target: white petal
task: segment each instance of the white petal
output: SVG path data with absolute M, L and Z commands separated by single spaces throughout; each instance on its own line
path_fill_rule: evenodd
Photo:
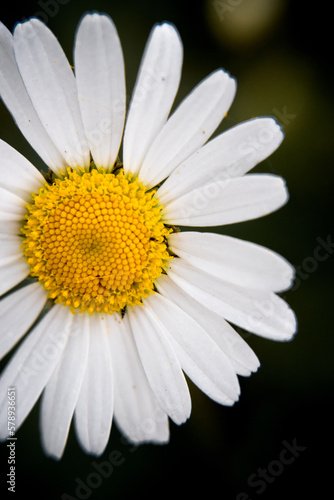
M 7 435 L 7 387 L 15 387 L 18 406 L 16 417 L 16 430 L 18 429 L 36 402 L 47 383 L 54 370 L 62 354 L 67 341 L 71 326 L 73 316 L 68 309 L 61 305 L 56 305 L 51 309 L 31 332 L 20 346 L 3 372 L 1 379 L 2 379 L 0 400 L 0 435 L 3 440 Z
M 66 163 L 49 136 L 41 122 L 30 99 L 18 68 L 13 49 L 13 37 L 6 27 L 0 22 L 0 95 L 22 133 L 27 140 L 47 165 L 56 172 L 60 169 L 64 167 Z
M 172 201 L 195 189 L 211 183 L 243 175 L 274 152 L 282 142 L 284 136 L 282 130 L 273 118 L 256 118 L 237 125 L 213 139 L 186 159 L 166 180 L 159 188 L 156 194 L 163 206 Z
M 22 225 L 23 217 L 26 211 L 24 201 L 16 195 L 0 187 L 0 222 L 6 225 L 1 227 L 0 242 L 0 295 L 6 292 L 27 277 L 30 271 L 28 264 L 24 261 L 22 250 L 19 248 L 23 239 L 15 234 Z
M 169 438 L 168 417 L 162 410 L 152 392 L 139 357 L 127 315 L 123 319 L 115 312 L 112 316 L 106 316 L 109 333 L 109 342 L 112 359 L 115 381 L 115 403 L 114 418 L 119 428 L 129 441 L 136 443 L 144 442 L 163 443 L 167 442 Z
M 111 19 L 106 15 L 101 15 L 95 13 L 85 15 L 78 28 L 75 41 L 74 62 L 80 109 L 82 114 L 86 135 L 95 164 L 108 170 L 112 168 L 117 158 L 123 131 L 125 115 L 125 80 L 123 56 L 120 41 L 115 27 Z
M 21 235 L 22 238 L 21 228 L 22 226 L 22 222 L 21 220 L 15 221 L 1 220 L 0 218 L 0 234 L 3 235 L 15 235 L 13 236 Z
M 28 265 L 24 260 L 22 250 L 19 248 L 22 242 L 22 238 L 14 234 L 0 234 L 0 295 L 1 295 L 9 290 L 28 276 L 30 269 Z M 16 197 L 17 196 L 5 190 L 2 191 L 10 196 Z M 1 187 L 0 189 L 0 196 L 1 194 Z
M 230 404 L 238 399 L 240 391 L 238 380 L 234 370 L 228 358 L 225 354 L 200 325 L 179 307 L 168 299 L 158 294 L 154 294 L 145 299 L 145 304 L 148 304 L 155 315 L 156 320 L 158 320 L 168 332 L 172 342 L 181 362 L 182 367 L 187 374 L 199 387 L 209 391 L 208 396 L 212 396 L 221 403 L 226 404 Z M 217 398 L 217 392 L 220 394 Z
M 46 454 L 58 459 L 62 456 L 67 439 L 70 426 L 75 407 L 78 399 L 84 375 L 87 362 L 89 342 L 88 317 L 84 314 L 75 314 L 73 320 L 72 329 L 66 346 L 64 352 L 47 385 L 42 396 L 40 412 L 42 440 Z
M 22 251 L 20 248 L 22 244 L 22 237 L 15 235 L 8 235 L 0 234 L 0 267 L 6 266 L 6 265 L 16 261 L 23 258 Z
M 111 429 L 113 410 L 113 374 L 107 333 L 104 316 L 97 314 L 89 318 L 89 348 L 87 365 L 77 404 L 75 411 L 75 428 L 78 439 L 81 445 L 86 452 L 96 455 L 101 455 L 107 445 Z
M 225 352 L 237 374 L 247 376 L 256 371 L 260 364 L 258 358 L 249 346 L 231 326 L 220 316 L 214 312 L 208 309 L 188 295 L 167 276 L 162 274 L 155 282 L 158 292 L 174 302 L 200 325 L 211 337 L 216 344 Z
M 285 290 L 291 286 L 294 275 L 294 269 L 283 257 L 264 247 L 232 237 L 210 233 L 202 233 L 189 231 L 171 234 L 168 239 L 169 246 L 173 252 L 194 266 L 225 281 L 249 288 L 277 291 Z
M 178 107 L 159 134 L 148 151 L 139 173 L 139 178 L 149 187 L 153 187 L 164 179 L 183 161 L 206 142 L 218 126 L 232 103 L 236 87 L 235 80 L 222 70 L 218 70 L 201 82 L 183 101 Z
M 79 166 L 84 168 L 88 166 L 90 161 L 88 144 L 85 135 L 81 117 L 74 74 L 58 41 L 51 31 L 41 22 L 35 18 L 16 26 L 14 33 L 14 47 L 16 60 L 25 85 L 35 109 L 48 134 L 67 163 L 74 168 Z
M 1 326 L 0 347 L 0 358 L 6 355 L 28 330 L 37 318 L 46 303 L 47 295 L 43 287 L 38 283 L 32 283 L 12 293 L 0 301 L 0 322 Z
M 4 188 L 0 187 L 0 221 L 18 221 L 22 220 L 23 223 L 24 216 L 27 211 L 25 207 L 25 201 L 20 197 Z
M 164 223 L 186 226 L 214 226 L 234 223 L 257 218 L 268 214 L 276 210 L 286 203 L 288 199 L 288 194 L 284 180 L 278 176 L 268 174 L 250 174 L 246 176 L 219 181 L 194 190 L 165 206 L 162 212 Z
M 148 149 L 166 122 L 168 116 L 177 92 L 180 80 L 183 57 L 183 47 L 178 33 L 173 25 L 165 23 L 155 26 L 152 30 L 145 49 L 131 101 L 124 134 L 123 155 L 124 171 L 137 175 Z
M 273 340 L 284 341 L 291 340 L 296 331 L 296 319 L 294 313 L 282 299 L 273 293 L 260 290 L 254 290 L 224 282 L 193 267 L 180 258 L 173 260 L 170 264 L 168 272 L 169 277 L 193 298 L 209 309 L 215 312 L 227 320 L 253 333 Z
M 30 268 L 23 258 L 20 254 L 15 260 L 1 267 L 0 268 L 0 295 L 4 294 L 16 285 L 25 279 L 29 274 Z
M 0 186 L 5 189 L 11 192 L 27 201 L 31 201 L 31 193 L 38 191 L 41 186 L 45 183 L 44 177 L 40 173 L 27 159 L 6 143 L 0 139 L 0 156 L 1 160 L 0 165 Z
M 180 364 L 162 326 L 157 320 L 155 316 L 145 307 L 136 306 L 129 308 L 128 313 L 132 330 L 137 347 L 147 378 L 154 393 L 162 408 L 176 424 L 180 424 L 189 418 L 191 410 L 191 402 L 188 387 L 181 369 Z

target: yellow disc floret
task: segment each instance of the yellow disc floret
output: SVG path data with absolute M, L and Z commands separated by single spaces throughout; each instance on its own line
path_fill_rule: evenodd
M 33 196 L 33 203 L 28 205 L 27 221 L 24 227 L 23 251 L 27 262 L 31 269 L 31 275 L 37 277 L 48 292 L 48 296 L 56 302 L 70 306 L 73 312 L 98 312 L 111 313 L 122 310 L 127 305 L 132 306 L 141 303 L 142 299 L 154 291 L 154 281 L 162 272 L 171 257 L 167 249 L 166 238 L 171 231 L 161 220 L 161 207 L 154 195 L 154 191 L 147 191 L 138 179 L 133 180 L 120 169 L 117 173 L 109 173 L 93 168 L 90 172 L 68 169 L 67 174 L 61 179 L 56 179 L 51 185 L 47 183 Z

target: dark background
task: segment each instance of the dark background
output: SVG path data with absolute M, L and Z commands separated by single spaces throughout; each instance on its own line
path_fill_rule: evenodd
M 212 402 L 191 384 L 193 408 L 190 420 L 180 428 L 171 423 L 171 440 L 167 446 L 144 445 L 136 449 L 126 443 L 114 426 L 106 453 L 99 459 L 85 455 L 78 445 L 72 429 L 63 459 L 57 462 L 44 456 L 39 435 L 37 405 L 17 434 L 16 498 L 34 497 L 53 500 L 62 498 L 125 499 L 140 496 L 151 498 L 162 495 L 193 496 L 234 500 L 265 499 L 325 498 L 331 494 L 333 348 L 332 314 L 333 304 L 333 247 L 322 251 L 320 260 L 316 251 L 320 241 L 334 241 L 332 198 L 333 103 L 331 70 L 332 62 L 330 14 L 322 4 L 283 0 L 159 1 L 42 0 L 23 3 L 9 2 L 1 14 L 1 21 L 11 30 L 16 22 L 38 14 L 56 34 L 71 62 L 74 33 L 79 19 L 86 10 L 106 11 L 116 23 L 122 43 L 126 65 L 127 92 L 130 97 L 146 40 L 154 23 L 166 20 L 173 22 L 180 32 L 184 45 L 184 70 L 177 102 L 214 69 L 222 66 L 238 79 L 238 93 L 228 115 L 217 132 L 255 116 L 274 115 L 283 126 L 286 136 L 279 150 L 254 170 L 274 173 L 285 177 L 290 193 L 290 202 L 277 212 L 261 219 L 223 228 L 223 232 L 267 246 L 284 255 L 297 269 L 296 284 L 284 296 L 298 316 L 299 332 L 292 342 L 280 344 L 241 332 L 261 360 L 260 370 L 251 377 L 240 379 L 242 392 L 240 402 L 230 409 Z M 0 136 L 40 167 L 41 162 L 17 129 L 5 107 L 0 104 Z M 6 495 L 7 449 L 2 445 L 1 468 L 1 495 Z M 96 474 L 96 465 L 108 460 L 111 452 L 117 452 L 114 470 L 103 468 L 106 478 Z M 288 444 L 296 447 L 295 456 L 283 451 Z M 291 458 L 290 463 L 281 463 L 284 457 Z

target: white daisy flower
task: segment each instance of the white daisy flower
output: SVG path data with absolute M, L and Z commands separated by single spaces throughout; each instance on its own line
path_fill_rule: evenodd
M 238 375 L 247 376 L 259 368 L 258 358 L 230 324 L 236 325 L 255 334 L 278 341 L 290 340 L 296 331 L 295 315 L 277 293 L 289 288 L 295 272 L 285 259 L 264 247 L 230 237 L 194 230 L 182 232 L 177 227 L 210 227 L 259 218 L 279 208 L 288 200 L 284 179 L 274 175 L 246 173 L 274 152 L 284 137 L 281 129 L 273 118 L 263 117 L 244 122 L 207 142 L 229 109 L 235 95 L 236 81 L 221 68 L 207 77 L 170 113 L 180 82 L 183 53 L 180 37 L 174 26 L 166 22 L 153 28 L 144 53 L 126 120 L 125 77 L 121 45 L 113 21 L 105 14 L 87 13 L 80 22 L 75 38 L 73 71 L 54 34 L 36 17 L 16 26 L 13 35 L 1 24 L 0 29 L 0 94 L 22 133 L 51 171 L 46 177 L 7 143 L 0 141 L 0 284 L 1 358 L 21 342 L 2 374 L 0 404 L 1 438 L 7 438 L 7 388 L 17 388 L 16 431 L 42 394 L 40 409 L 41 435 L 46 454 L 59 459 L 63 453 L 72 419 L 78 439 L 86 453 L 101 455 L 107 444 L 113 419 L 131 443 L 169 441 L 168 417 L 180 425 L 190 417 L 191 403 L 186 376 L 211 398 L 222 405 L 232 405 L 239 397 Z M 118 158 L 124 128 L 122 163 Z

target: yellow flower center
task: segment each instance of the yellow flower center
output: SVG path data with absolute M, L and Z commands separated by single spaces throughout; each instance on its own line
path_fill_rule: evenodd
M 46 183 L 33 197 L 33 203 L 27 206 L 26 223 L 22 230 L 25 236 L 23 240 L 23 251 L 27 262 L 31 268 L 31 275 L 37 277 L 48 292 L 48 296 L 56 302 L 71 307 L 72 312 L 100 312 L 111 313 L 122 310 L 126 306 L 140 304 L 143 298 L 154 292 L 154 281 L 160 275 L 171 257 L 167 249 L 166 238 L 171 231 L 162 222 L 160 213 L 162 209 L 154 195 L 155 191 L 147 191 L 138 179 L 131 180 L 131 175 L 125 175 L 122 169 L 115 173 L 108 173 L 94 168 L 89 172 L 69 170 L 63 179 L 56 179 L 51 185 Z

